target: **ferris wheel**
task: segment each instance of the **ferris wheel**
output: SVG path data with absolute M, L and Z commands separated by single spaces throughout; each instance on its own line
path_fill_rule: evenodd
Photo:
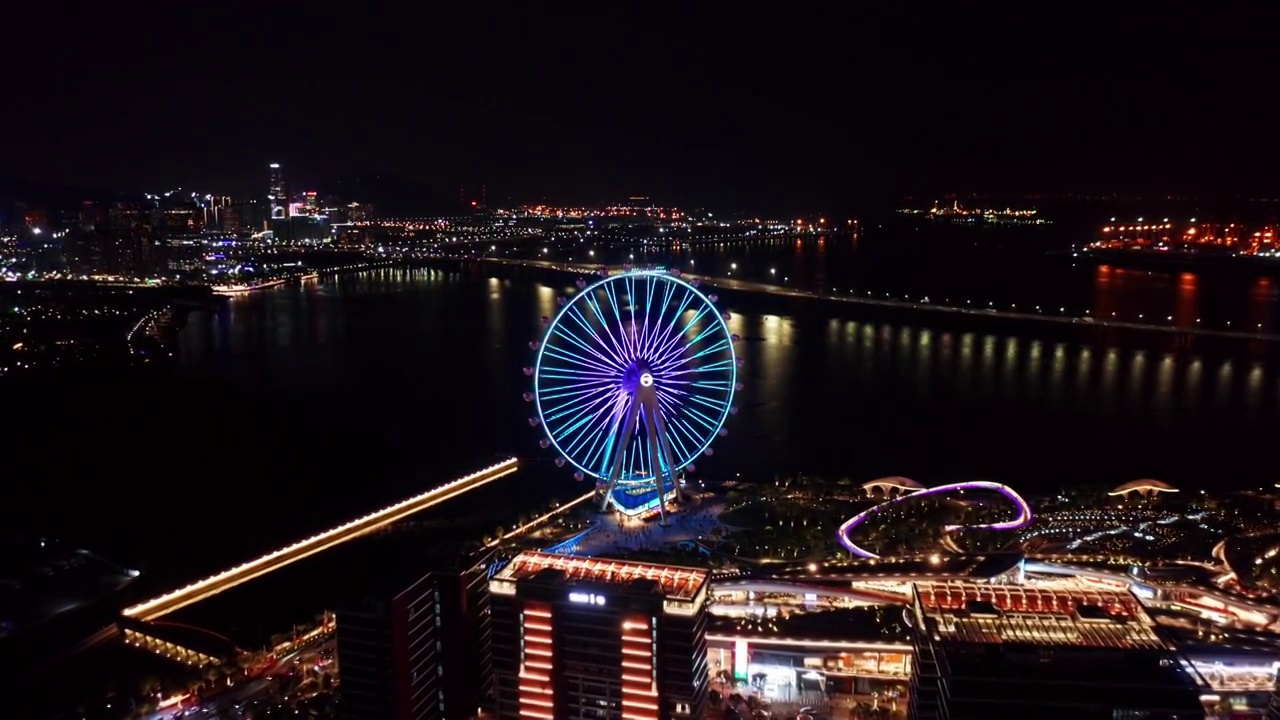
M 572 464 L 580 481 L 592 476 L 602 492 L 601 509 L 612 505 L 626 515 L 639 515 L 657 507 L 665 524 L 665 501 L 682 496 L 678 477 L 701 454 L 711 455 L 713 439 L 726 433 L 722 425 L 735 408 L 733 403 L 740 361 L 734 351 L 735 337 L 711 298 L 675 274 L 656 269 L 619 272 L 588 285 L 585 280 L 578 280 L 579 293 L 560 299 L 561 308 L 554 318 L 543 318 L 547 326 L 543 341 L 530 344 L 537 349 L 536 364 L 524 371 L 534 379 L 534 390 L 524 398 L 536 404 L 537 414 L 529 424 L 541 426 L 547 435 L 540 444 L 558 450 L 557 465 Z

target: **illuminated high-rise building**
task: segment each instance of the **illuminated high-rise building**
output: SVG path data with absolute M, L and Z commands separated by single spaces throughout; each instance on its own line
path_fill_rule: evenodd
M 500 719 L 620 718 L 638 720 L 704 717 L 708 699 L 707 649 L 705 636 L 708 573 L 696 568 L 526 552 L 517 556 L 490 580 L 492 657 L 497 715 Z
M 288 198 L 283 171 L 279 163 L 271 163 L 269 167 L 270 173 L 268 196 L 270 207 L 270 217 L 275 219 L 288 217 Z

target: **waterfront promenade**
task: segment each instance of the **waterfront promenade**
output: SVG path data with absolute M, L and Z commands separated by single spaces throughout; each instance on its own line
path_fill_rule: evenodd
M 1148 323 L 1046 313 L 957 306 L 932 302 L 869 297 L 864 295 L 816 292 L 786 286 L 728 277 L 712 276 L 682 272 L 680 276 L 706 287 L 799 299 L 827 301 L 902 311 L 912 311 L 1074 326 L 1080 328 L 1101 328 L 1158 333 L 1176 336 L 1257 341 L 1280 344 L 1280 334 Z M 513 266 L 533 267 L 585 276 L 596 276 L 601 266 L 533 260 L 518 260 L 498 258 L 476 258 L 482 262 Z

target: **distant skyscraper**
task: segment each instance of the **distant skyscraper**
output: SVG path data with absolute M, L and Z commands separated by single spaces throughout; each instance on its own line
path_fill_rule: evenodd
M 283 171 L 279 163 L 271 163 L 270 168 L 270 178 L 268 196 L 270 205 L 271 219 L 287 217 L 288 213 L 287 206 L 288 200 Z
M 492 559 L 492 552 L 459 553 L 456 548 L 441 547 L 437 556 L 426 563 L 430 571 L 392 572 L 375 587 L 370 587 L 363 600 L 338 610 L 337 655 L 342 668 L 342 708 L 339 716 L 345 720 L 465 720 L 472 717 L 488 689 L 488 567 Z

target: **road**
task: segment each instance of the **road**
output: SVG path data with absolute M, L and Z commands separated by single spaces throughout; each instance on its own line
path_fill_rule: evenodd
M 510 458 L 492 466 L 354 520 L 181 588 L 125 609 L 123 615 L 145 621 L 155 620 L 188 605 L 218 594 L 243 583 L 434 506 L 515 472 L 518 467 L 518 459 Z
M 1247 332 L 1141 323 L 1071 316 L 952 306 L 928 302 L 919 302 L 815 292 L 759 282 L 686 273 L 682 273 L 680 277 L 697 281 L 704 286 L 785 297 L 823 300 L 889 309 L 908 310 L 1068 325 L 1092 328 L 1108 328 L 1227 339 L 1280 342 L 1280 334 Z M 498 258 L 476 258 L 481 261 L 499 264 L 529 266 L 588 276 L 594 275 L 600 266 L 592 266 L 533 260 L 514 260 Z
M 289 672 L 297 663 L 314 662 L 319 653 L 325 650 L 336 651 L 336 638 L 329 637 L 313 646 L 301 648 L 282 658 L 273 669 L 262 676 L 245 681 L 215 695 L 198 704 L 180 704 L 150 713 L 144 720 L 172 720 L 178 717 L 208 720 L 229 720 L 241 717 L 243 705 L 257 699 L 267 691 L 276 678 Z

